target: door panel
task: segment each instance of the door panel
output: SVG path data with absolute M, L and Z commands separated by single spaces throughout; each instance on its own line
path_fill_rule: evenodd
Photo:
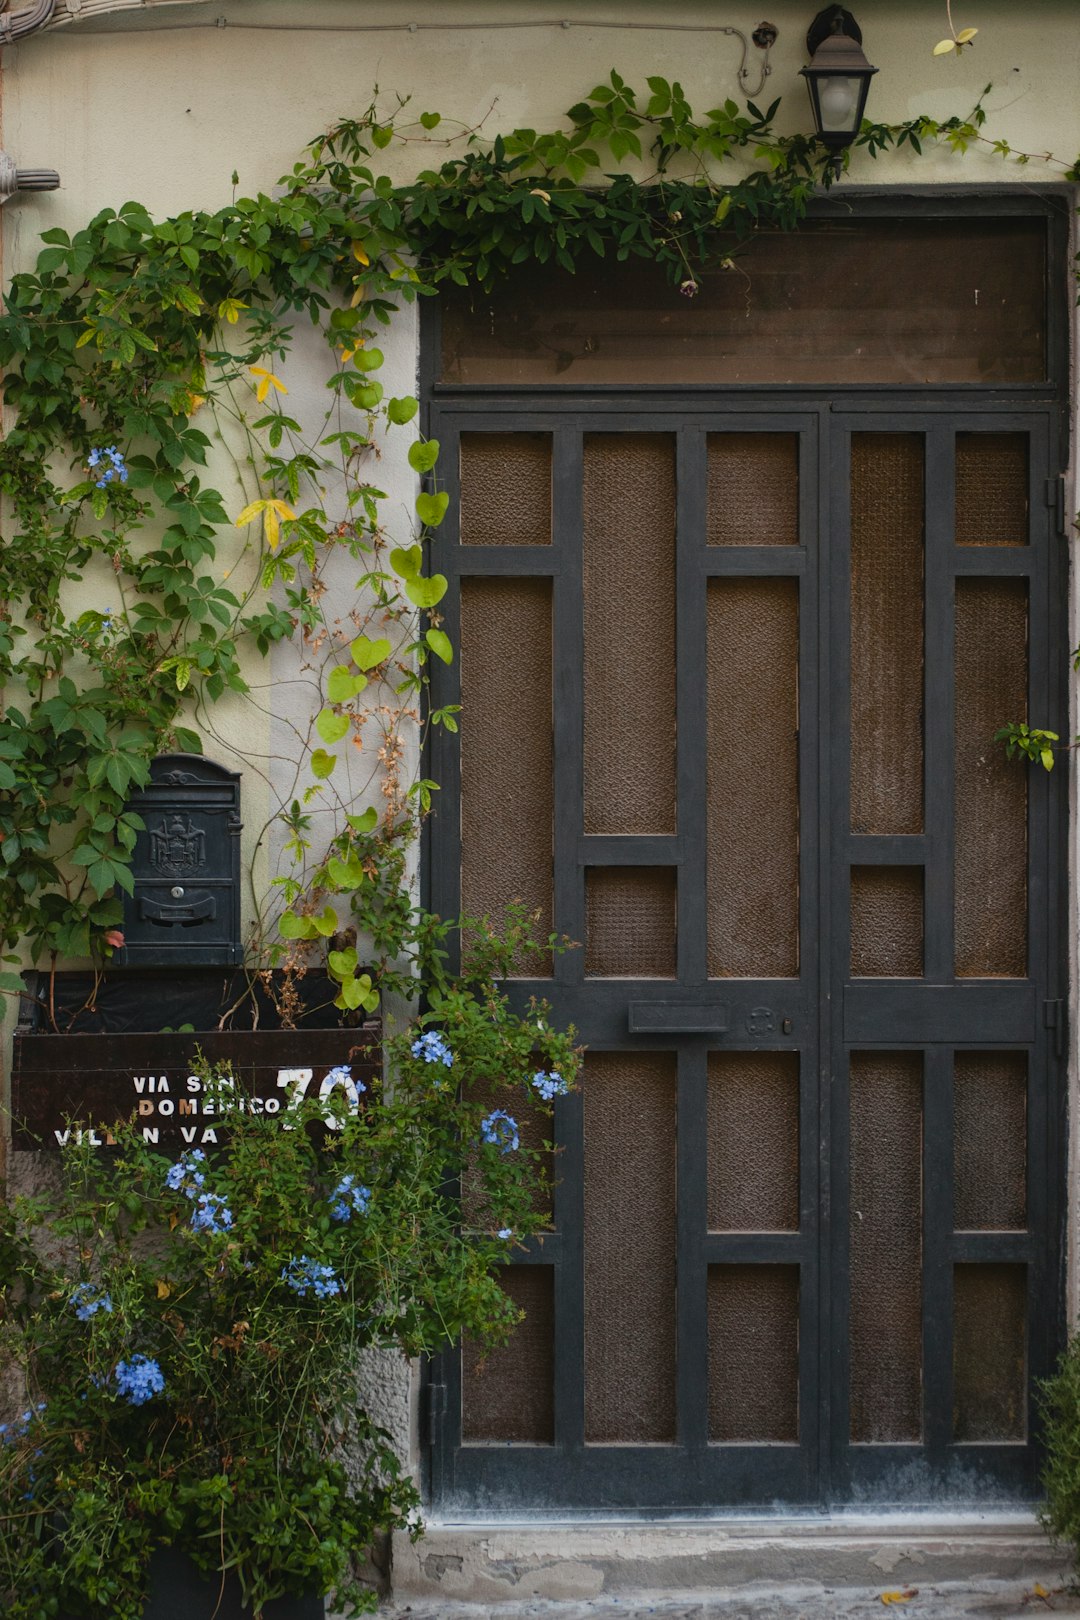
M 666 401 L 644 416 L 612 396 L 586 409 L 568 399 L 490 409 L 451 399 L 432 409 L 452 506 L 435 548 L 459 664 L 437 672 L 436 702 L 463 702 L 461 742 L 437 735 L 430 763 L 443 788 L 428 832 L 429 901 L 441 913 L 494 911 L 519 898 L 582 948 L 518 966 L 514 999 L 543 995 L 588 1048 L 579 1093 L 557 1102 L 554 1229 L 506 1268 L 504 1284 L 527 1318 L 511 1345 L 482 1362 L 473 1345 L 439 1359 L 428 1382 L 433 1495 L 441 1511 L 649 1510 L 1024 1495 L 1034 1484 L 1030 1388 L 1055 1342 L 1058 1255 L 1050 1210 L 1059 1164 L 1045 1130 L 1057 1070 L 1046 1036 L 1057 992 L 1054 780 L 1005 758 L 992 733 L 1009 719 L 1054 726 L 1058 628 L 1049 612 L 1050 527 L 1041 494 L 1048 467 L 1046 413 L 836 413 L 812 398 L 802 410 L 744 412 Z

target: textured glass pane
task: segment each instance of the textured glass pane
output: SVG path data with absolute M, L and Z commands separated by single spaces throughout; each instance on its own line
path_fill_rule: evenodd
M 872 834 L 914 834 L 923 831 L 924 507 L 924 444 L 920 434 L 853 434 L 851 444 L 851 827 L 853 832 Z
M 709 1439 L 714 1442 L 798 1442 L 799 1431 L 798 1372 L 799 1335 L 798 1330 L 799 1275 L 796 1266 L 722 1265 L 709 1267 L 707 1300 Z
M 676 874 L 674 868 L 605 867 L 586 870 L 587 923 L 585 965 L 586 975 L 601 977 L 648 977 L 673 978 L 676 974 Z
M 668 434 L 586 435 L 584 446 L 584 773 L 585 831 L 590 834 L 673 833 L 675 822 L 675 440 Z
M 551 931 L 553 870 L 552 835 L 551 582 L 532 579 L 466 579 L 461 588 L 461 769 L 462 909 L 467 915 L 501 920 L 505 905 L 514 899 L 540 911 L 538 931 L 542 936 Z M 517 965 L 527 975 L 550 977 L 550 956 L 540 954 Z
M 1029 766 L 1024 759 L 1008 761 L 1002 744 L 994 741 L 995 732 L 1007 722 L 1027 719 L 1027 583 L 1021 579 L 956 579 L 955 801 L 956 805 L 955 924 L 956 974 L 962 977 L 1025 977 L 1027 970 L 1027 824 Z
M 708 1227 L 715 1231 L 793 1231 L 799 1228 L 799 1054 L 775 1052 L 713 1052 L 708 1058 Z
M 961 1264 L 954 1267 L 954 1438 L 959 1442 L 1021 1441 L 1026 1435 L 1026 1267 L 1016 1264 Z
M 919 1441 L 922 1435 L 922 1059 L 919 1053 L 876 1052 L 852 1054 L 850 1072 L 850 1426 L 853 1443 Z
M 442 294 L 442 378 L 465 383 L 772 383 L 945 383 L 1038 382 L 1046 379 L 1046 227 L 1040 219 L 955 218 L 801 221 L 797 231 L 755 231 L 733 273 L 706 275 L 693 299 L 682 296 L 662 265 L 581 257 L 576 275 L 543 265 L 521 266 L 487 292 L 446 286 Z
M 797 545 L 799 541 L 798 468 L 798 436 L 793 434 L 765 433 L 709 434 L 707 442 L 707 543 L 720 546 Z
M 551 1266 L 510 1266 L 501 1271 L 497 1280 L 524 1316 L 505 1347 L 486 1350 L 466 1338 L 462 1347 L 462 1438 L 464 1442 L 512 1442 L 553 1443 L 553 1355 L 554 1331 L 553 1274 Z
M 547 545 L 551 543 L 551 435 L 532 433 L 463 433 L 460 443 L 460 542 L 467 545 Z
M 711 580 L 708 585 L 707 698 L 707 886 L 708 972 L 711 977 L 795 977 L 799 971 L 798 582 L 790 578 Z
M 589 1052 L 584 1063 L 585 1424 L 587 1442 L 672 1442 L 675 1437 L 675 1341 L 676 1103 L 675 1062 L 673 1054 Z
M 956 439 L 956 505 L 955 538 L 959 545 L 1023 546 L 1028 544 L 1028 438 L 1024 433 L 960 433 Z
M 923 972 L 923 868 L 918 866 L 884 867 L 876 866 L 851 868 L 851 972 L 853 976 L 920 977 Z
M 1027 1221 L 1027 1117 L 1027 1057 L 1025 1053 L 957 1052 L 954 1058 L 954 1225 L 957 1230 L 1025 1229 Z

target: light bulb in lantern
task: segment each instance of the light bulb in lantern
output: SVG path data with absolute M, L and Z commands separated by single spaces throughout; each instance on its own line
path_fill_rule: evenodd
M 843 130 L 851 126 L 858 97 L 859 82 L 851 77 L 830 77 L 823 85 L 820 92 L 820 102 L 822 125 L 825 130 Z

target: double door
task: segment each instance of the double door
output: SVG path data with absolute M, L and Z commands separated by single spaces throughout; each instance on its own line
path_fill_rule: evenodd
M 433 1500 L 440 1511 L 693 1510 L 850 1502 L 1019 1499 L 1036 1489 L 1034 1381 L 1050 1367 L 1060 1335 L 1060 1073 L 1065 1037 L 1059 925 L 1062 772 L 1008 759 L 994 732 L 1014 721 L 1059 731 L 1064 626 L 1050 413 L 1041 409 L 842 409 L 814 397 L 729 411 L 699 395 L 631 400 L 613 392 L 593 400 L 445 400 L 432 409 L 452 502 L 434 563 L 452 582 L 443 606 L 460 656 L 434 696 L 463 705 L 460 739 L 440 734 L 431 766 L 442 787 L 428 842 L 429 903 L 441 913 L 495 914 L 519 898 L 576 948 L 520 964 L 514 998 L 544 997 L 587 1047 L 580 1090 L 557 1103 L 553 1228 L 512 1258 L 502 1282 L 526 1317 L 508 1347 L 484 1357 L 470 1344 L 432 1366 L 426 1392 Z

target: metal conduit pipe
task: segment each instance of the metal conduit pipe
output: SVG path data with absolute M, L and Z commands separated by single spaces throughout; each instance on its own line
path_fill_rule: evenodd
M 13 12 L 8 11 L 0 15 L 0 46 L 13 43 L 38 31 L 47 25 L 52 18 L 57 0 L 34 0 L 33 4 Z

